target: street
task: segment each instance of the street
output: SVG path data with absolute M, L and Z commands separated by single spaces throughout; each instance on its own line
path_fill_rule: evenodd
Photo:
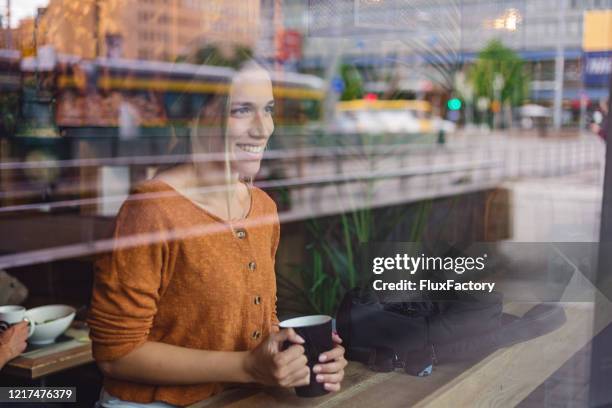
M 594 195 L 600 194 L 604 164 L 605 144 L 594 135 L 587 135 L 561 139 L 543 139 L 536 137 L 508 137 L 500 134 L 496 135 L 451 138 L 446 145 L 393 145 L 362 147 L 345 147 L 311 156 L 308 152 L 296 151 L 274 152 L 274 159 L 282 164 L 284 179 L 258 183 L 261 187 L 289 189 L 291 208 L 280 213 L 282 220 L 287 221 L 332 214 L 354 209 L 405 203 L 500 187 L 527 191 L 527 186 L 535 191 L 546 190 L 549 183 L 564 191 L 572 191 L 575 196 L 582 196 L 577 188 L 568 189 L 565 182 L 585 188 Z

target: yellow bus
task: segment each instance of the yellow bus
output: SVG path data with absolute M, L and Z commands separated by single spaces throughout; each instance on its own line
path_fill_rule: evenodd
M 178 128 L 187 126 L 212 95 L 227 93 L 234 72 L 231 68 L 225 67 L 155 61 L 98 58 L 94 60 L 85 60 L 72 56 L 60 55 L 53 64 L 42 65 L 35 57 L 22 58 L 21 69 L 25 84 L 52 96 L 55 126 L 64 131 L 89 129 L 88 134 L 95 133 L 109 136 L 114 133 L 121 119 L 121 112 L 127 105 L 137 118 L 141 132 L 147 133 L 159 131 L 171 125 Z M 271 72 L 275 102 L 275 121 L 278 126 L 297 127 L 320 120 L 321 101 L 324 97 L 324 81 L 316 76 L 293 73 Z

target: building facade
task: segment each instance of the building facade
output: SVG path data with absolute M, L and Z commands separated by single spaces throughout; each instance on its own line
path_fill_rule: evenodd
M 308 2 L 286 0 L 283 6 L 284 26 L 303 33 L 303 56 L 300 69 L 315 70 L 325 67 L 337 52 L 341 52 L 344 60 L 365 71 L 375 69 L 381 77 L 400 74 L 397 81 L 416 93 L 431 86 L 431 82 L 448 82 L 449 78 L 444 78 L 444 71 L 450 73 L 459 65 L 468 64 L 476 58 L 479 51 L 491 40 L 498 39 L 521 55 L 527 62 L 526 66 L 531 80 L 531 99 L 538 101 L 551 101 L 554 92 L 555 60 L 560 51 L 564 57 L 564 99 L 577 100 L 581 92 L 587 92 L 590 98 L 596 100 L 605 97 L 603 89 L 582 89 L 582 67 L 585 12 L 612 9 L 612 0 L 443 0 L 434 2 L 425 0 L 388 0 L 383 2 L 367 0 L 312 0 Z M 373 90 L 377 90 L 375 79 L 369 82 Z M 430 68 L 433 64 L 439 69 L 434 73 Z M 602 32 L 604 28 L 594 27 L 594 31 Z
M 259 28 L 259 0 L 206 1 L 192 0 L 51 0 L 46 10 L 40 18 L 39 29 L 41 39 L 38 44 L 52 44 L 58 52 L 89 58 L 105 56 L 150 60 L 172 60 L 205 44 L 215 44 L 226 50 L 236 45 L 254 47 Z

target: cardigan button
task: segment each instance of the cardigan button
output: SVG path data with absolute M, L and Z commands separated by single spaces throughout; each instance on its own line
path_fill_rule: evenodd
M 256 267 L 256 262 L 254 261 L 250 261 L 248 265 L 248 269 L 251 271 L 255 271 Z
M 255 340 L 260 338 L 261 336 L 261 332 L 257 330 L 253 332 L 252 336 L 253 340 L 254 338 Z
M 242 239 L 246 238 L 246 231 L 242 229 L 238 229 L 236 232 L 236 235 L 238 239 Z
M 255 305 L 259 305 L 261 302 L 261 298 L 260 296 L 256 296 L 254 299 L 254 303 Z

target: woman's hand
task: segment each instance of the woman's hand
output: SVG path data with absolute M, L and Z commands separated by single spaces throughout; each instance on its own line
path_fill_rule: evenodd
M 28 323 L 24 321 L 16 324 L 10 327 L 0 334 L 0 369 L 7 362 L 20 355 L 24 351 L 27 346 L 26 342 L 28 335 Z
M 342 381 L 344 376 L 344 369 L 347 364 L 344 354 L 345 350 L 340 344 L 342 343 L 342 339 L 334 332 L 332 335 L 333 340 L 336 345 L 333 349 L 321 354 L 318 360 L 322 363 L 314 366 L 313 370 L 316 375 L 316 381 L 320 383 L 324 383 L 324 388 L 329 391 L 335 392 L 340 390 Z
M 310 373 L 303 347 L 304 340 L 296 334 L 294 330 L 289 328 L 271 334 L 265 339 L 254 349 L 248 353 L 245 359 L 245 369 L 255 382 L 267 385 L 286 387 L 292 387 L 308 385 L 310 381 Z M 286 340 L 294 344 L 285 350 L 281 351 L 282 345 Z

